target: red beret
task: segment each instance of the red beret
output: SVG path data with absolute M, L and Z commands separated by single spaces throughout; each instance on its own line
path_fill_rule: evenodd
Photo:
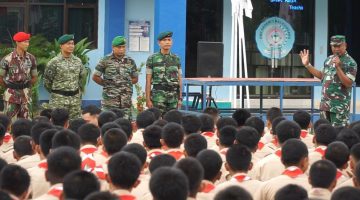
M 16 33 L 13 37 L 13 40 L 17 42 L 21 42 L 24 41 L 29 40 L 31 35 L 24 32 L 20 32 Z

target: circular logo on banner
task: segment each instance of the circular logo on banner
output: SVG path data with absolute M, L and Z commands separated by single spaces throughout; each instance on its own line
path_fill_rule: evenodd
M 290 24 L 283 19 L 278 17 L 271 17 L 262 22 L 259 26 L 256 31 L 256 39 L 257 47 L 263 56 L 272 59 L 280 59 L 286 56 L 290 51 L 293 47 L 294 42 L 295 38 L 295 34 L 293 29 Z

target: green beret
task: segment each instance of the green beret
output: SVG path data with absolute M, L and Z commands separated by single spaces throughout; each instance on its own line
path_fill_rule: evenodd
M 126 44 L 126 40 L 125 37 L 121 36 L 116 36 L 112 41 L 112 46 L 117 46 L 124 45 Z
M 167 37 L 172 37 L 173 33 L 174 32 L 169 31 L 165 31 L 165 32 L 160 33 L 157 38 L 157 40 L 162 40 Z
M 331 37 L 330 41 L 330 45 L 341 45 L 341 44 L 346 42 L 346 39 L 344 35 L 335 35 Z
M 62 35 L 60 38 L 59 36 L 58 42 L 60 45 L 64 44 L 71 40 L 74 40 L 74 35 L 72 34 L 66 34 Z

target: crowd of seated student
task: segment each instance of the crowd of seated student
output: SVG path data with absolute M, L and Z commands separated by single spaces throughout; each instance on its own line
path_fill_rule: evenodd
M 52 110 L 46 109 L 32 120 L 18 119 L 12 123 L 5 114 L 0 114 L 0 200 L 24 200 L 28 199 L 43 200 L 71 200 L 136 200 L 239 200 L 303 200 L 307 199 L 320 200 L 351 200 L 360 199 L 360 121 L 354 122 L 347 127 L 332 127 L 328 121 L 321 119 L 312 124 L 310 114 L 302 110 L 295 111 L 292 116 L 285 117 L 279 108 L 270 108 L 267 113 L 265 122 L 245 109 L 237 109 L 231 117 L 220 117 L 217 108 L 207 108 L 197 115 L 182 113 L 174 109 L 161 116 L 161 112 L 154 107 L 138 114 L 134 122 L 124 118 L 124 113 L 119 109 L 102 111 L 95 106 L 91 105 L 82 109 L 82 118 L 69 121 L 69 114 L 67 110 L 60 108 Z

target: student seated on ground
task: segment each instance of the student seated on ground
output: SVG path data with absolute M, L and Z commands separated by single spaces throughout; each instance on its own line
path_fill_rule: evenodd
M 350 150 L 354 144 L 360 143 L 360 139 L 356 132 L 352 130 L 347 128 L 343 128 L 338 134 L 336 140 L 339 141 L 340 141 L 347 145 Z
M 87 123 L 91 123 L 97 126 L 99 126 L 98 123 L 98 117 L 101 112 L 101 109 L 94 105 L 88 105 L 82 109 L 82 117 Z
M 217 150 L 221 157 L 223 161 L 224 163 L 226 159 L 225 157 L 228 149 L 228 148 L 232 146 L 234 144 L 235 136 L 237 132 L 236 128 L 233 126 L 228 125 L 226 126 L 225 126 L 218 131 L 218 138 L 216 142 L 218 147 L 218 149 Z
M 185 157 L 196 157 L 199 152 L 203 150 L 207 149 L 207 141 L 205 138 L 205 137 L 198 133 L 194 133 L 189 135 L 185 138 L 184 145 L 184 153 Z
M 275 137 L 278 142 L 280 147 L 272 154 L 266 157 L 259 161 L 254 165 L 254 169 L 249 173 L 252 178 L 262 181 L 266 181 L 277 176 L 281 175 L 285 168 L 282 162 L 282 147 L 285 142 L 290 139 L 299 139 L 301 130 L 300 126 L 296 123 L 292 121 L 287 120 L 283 120 L 275 127 L 276 135 Z
M 252 155 L 254 155 L 258 148 L 258 144 L 260 139 L 258 132 L 254 128 L 246 126 L 244 126 L 240 128 L 240 129 L 236 134 L 234 143 L 236 144 L 240 144 L 246 146 L 251 151 Z M 256 163 L 260 160 L 258 158 L 254 158 L 254 156 L 252 156 L 252 163 Z
M 220 179 L 221 175 L 221 171 L 220 171 L 222 164 L 222 160 L 220 156 L 216 151 L 212 150 L 204 150 L 200 152 L 199 152 L 196 158 L 200 163 L 202 166 L 204 170 L 204 178 L 202 181 L 202 188 L 199 192 L 197 196 L 197 199 L 206 199 L 213 198 L 213 193 L 216 186 L 215 187 L 215 182 Z
M 155 120 L 159 120 L 162 119 L 162 115 L 161 110 L 155 107 L 151 107 L 153 108 L 148 108 L 147 111 L 149 111 L 153 113 L 155 118 Z
M 51 119 L 50 119 L 52 123 L 56 126 L 67 128 L 68 128 L 69 124 L 69 120 L 70 118 L 68 110 L 67 110 L 63 108 L 55 108 L 51 113 Z
M 13 165 L 11 164 L 6 166 L 1 170 L 0 177 L 0 189 L 8 193 L 12 200 L 13 199 L 24 199 L 26 200 L 28 197 L 29 188 L 30 184 L 30 178 L 26 170 L 18 165 Z
M 213 120 L 214 120 L 214 124 L 216 124 L 218 119 L 220 118 L 220 114 L 219 116 L 220 113 L 218 109 L 213 107 L 208 107 L 204 109 L 203 113 L 206 114 L 210 114 L 208 115 L 212 116 Z
M 273 128 L 272 124 L 274 119 L 276 119 L 278 117 L 282 117 L 283 115 L 280 109 L 281 108 L 274 107 L 272 107 L 267 111 L 266 116 L 266 126 L 265 130 L 264 139 L 263 141 L 266 143 L 270 142 L 272 140 L 272 136 L 271 136 L 270 132 Z
M 193 200 L 197 199 L 197 193 L 202 190 L 201 185 L 202 187 L 202 182 L 204 174 L 204 170 L 202 166 L 199 161 L 194 158 L 187 157 L 179 161 L 175 164 L 175 167 L 181 170 L 186 176 L 188 180 L 188 185 L 189 191 L 187 200 Z
M 312 188 L 308 193 L 310 199 L 325 200 L 329 200 L 331 196 L 331 192 L 332 192 L 336 185 L 336 175 L 337 170 L 335 165 L 331 162 L 327 160 L 319 160 L 312 164 L 310 168 L 309 178 L 309 182 L 312 186 Z
M 347 146 L 342 142 L 340 142 L 336 141 L 328 145 L 328 146 L 325 153 L 324 159 L 326 159 L 334 163 L 337 168 L 337 176 L 336 174 L 337 184 L 339 185 L 346 181 L 350 178 L 346 172 L 346 170 L 348 166 L 348 162 L 350 154 L 350 152 Z
M 308 200 L 308 195 L 306 190 L 302 187 L 298 185 L 292 184 L 290 184 L 286 186 L 277 191 L 277 192 L 274 198 L 276 200 Z
M 264 135 L 264 131 L 265 125 L 264 121 L 260 118 L 255 116 L 251 116 L 253 117 L 248 118 L 245 122 L 244 126 L 248 126 L 256 129 L 259 135 L 260 140 L 258 144 L 257 149 L 258 152 L 262 150 L 265 144 L 265 142 L 261 140 Z M 258 159 L 260 159 L 264 157 L 265 156 L 259 156 Z
M 117 200 L 119 199 L 117 195 L 113 194 L 108 191 L 103 191 L 101 192 L 94 192 L 88 195 L 84 200 Z
M 65 200 L 66 199 L 83 199 L 91 193 L 100 191 L 100 184 L 97 179 L 95 175 L 89 172 L 78 170 L 80 171 L 74 171 L 68 174 L 64 177 L 63 186 L 63 194 L 61 198 L 61 199 Z
M 308 130 L 311 129 L 311 117 L 309 113 L 303 110 L 297 110 L 293 115 L 293 120 L 297 123 L 298 123 L 301 128 L 301 132 L 300 139 L 307 145 L 308 149 L 310 149 L 314 147 L 313 140 L 313 135 L 310 134 Z
M 111 111 L 102 111 L 99 115 L 97 121 L 98 119 L 98 125 L 100 128 L 105 124 L 109 122 L 112 122 L 116 120 L 117 119 L 117 115 L 113 112 Z
M 141 162 L 134 154 L 125 152 L 119 152 L 112 156 L 109 161 L 108 166 L 108 177 L 107 179 L 112 190 L 112 193 L 116 194 L 119 198 L 124 199 L 136 199 L 136 195 L 132 194 L 132 190 L 139 184 L 138 178 L 140 174 L 141 170 Z
M 133 132 L 131 131 L 133 131 L 131 122 L 127 119 L 123 118 L 120 118 L 114 121 L 114 122 L 119 125 L 121 129 L 125 132 L 128 138 L 128 141 L 131 141 L 133 136 Z
M 35 153 L 33 150 L 31 143 L 31 138 L 32 137 L 23 135 L 16 138 L 14 144 L 14 148 L 13 155 L 16 160 L 17 160 L 16 164 L 23 167 L 24 169 L 28 169 L 35 166 L 40 160 L 40 159 L 37 155 L 37 159 L 33 160 L 33 161 L 26 158 L 32 157 Z
M 256 195 L 255 199 L 268 200 L 273 200 L 277 191 L 283 187 L 289 184 L 294 184 L 298 185 L 302 187 L 307 191 L 312 188 L 308 182 L 308 177 L 304 173 L 308 167 L 308 150 L 305 144 L 301 140 L 297 139 L 288 139 L 282 146 L 281 157 L 281 161 L 285 167 L 285 170 L 278 176 L 271 179 L 263 184 Z
M 240 144 L 236 144 L 228 149 L 226 156 L 226 164 L 225 162 L 226 170 L 230 173 L 227 177 L 227 181 L 218 185 L 214 193 L 217 193 L 222 190 L 229 187 L 237 185 L 242 187 L 249 192 L 253 196 L 257 193 L 261 185 L 261 181 L 251 179 L 248 175 L 248 171 L 253 167 L 251 162 L 252 156 L 250 150 L 245 146 Z
M 230 200 L 251 200 L 253 199 L 251 195 L 244 189 L 238 186 L 232 186 L 227 188 L 226 188 L 222 190 L 218 193 L 216 195 L 214 199 L 215 200 L 225 200 L 223 199 Z
M 354 187 L 355 186 L 354 183 L 355 183 L 354 179 L 356 172 L 356 167 L 360 160 L 360 143 L 355 145 L 351 148 L 350 152 L 349 167 L 347 168 L 351 170 L 346 172 L 349 176 L 349 177 L 353 177 L 344 182 L 340 184 L 337 184 L 336 189 L 340 188 L 341 187 L 350 186 Z
M 216 141 L 217 137 L 215 131 L 215 126 L 214 121 L 212 116 L 208 114 L 201 114 L 199 117 L 199 118 L 201 122 L 201 130 L 200 128 L 201 133 L 206 139 L 208 142 L 208 148 L 210 149 L 214 149 L 216 146 Z
M 162 147 L 167 153 L 167 154 L 171 155 L 177 160 L 179 160 L 184 157 L 183 151 L 180 147 L 183 142 L 184 136 L 184 130 L 181 125 L 178 124 L 173 122 L 169 122 L 162 130 L 162 138 L 160 141 L 162 145 Z
M 10 132 L 11 126 L 11 122 L 9 118 L 4 114 L 0 113 L 0 133 L 2 137 L 1 136 L 0 141 L 2 141 L 0 147 L 0 156 L 3 157 L 3 154 L 13 149 L 13 141 Z
M 237 123 L 237 127 L 238 129 L 242 127 L 245 123 L 246 120 L 250 117 L 251 117 L 251 113 L 248 110 L 241 108 L 239 109 L 238 109 L 233 113 L 232 117 Z
M 331 200 L 358 200 L 360 195 L 360 189 L 352 187 L 344 187 L 334 191 L 331 197 Z
M 167 121 L 168 122 L 172 122 L 176 123 L 180 125 L 182 124 L 182 113 L 180 111 L 176 110 L 171 110 L 167 112 L 163 115 L 163 119 Z
M 174 157 L 167 154 L 160 154 L 162 155 L 155 156 L 151 161 L 149 164 L 149 170 L 150 174 L 153 174 L 155 170 L 161 167 L 172 167 L 176 162 L 175 158 Z
M 45 173 L 46 179 L 51 185 L 51 186 L 47 193 L 35 199 L 37 200 L 58 200 L 62 194 L 64 177 L 69 173 L 73 171 L 80 170 L 81 168 L 81 158 L 77 151 L 73 148 L 63 146 L 65 147 L 58 147 L 48 155 L 47 159 L 47 163 L 48 167 Z
M 201 127 L 201 122 L 198 116 L 190 114 L 182 117 L 182 127 L 184 128 L 185 134 L 185 138 L 189 135 L 193 133 L 200 133 Z
M 155 157 L 164 153 L 165 152 L 161 149 L 161 145 L 162 146 L 160 142 L 162 129 L 160 126 L 155 125 L 151 125 L 144 129 L 143 134 L 143 145 L 147 151 L 147 161 L 149 162 Z
M 188 179 L 184 173 L 180 169 L 167 167 L 160 167 L 152 173 L 149 186 L 152 195 L 154 200 L 186 200 L 189 192 L 189 183 Z
M 69 127 L 67 128 L 75 132 L 76 133 L 78 133 L 78 129 L 83 125 L 87 123 L 84 119 L 80 118 L 75 118 L 77 119 L 70 120 Z
M 137 129 L 133 136 L 131 143 L 137 143 L 142 145 L 143 143 L 143 132 L 145 128 L 153 124 L 155 120 L 155 117 L 153 113 L 149 111 L 145 110 L 137 115 L 136 121 L 136 125 Z

